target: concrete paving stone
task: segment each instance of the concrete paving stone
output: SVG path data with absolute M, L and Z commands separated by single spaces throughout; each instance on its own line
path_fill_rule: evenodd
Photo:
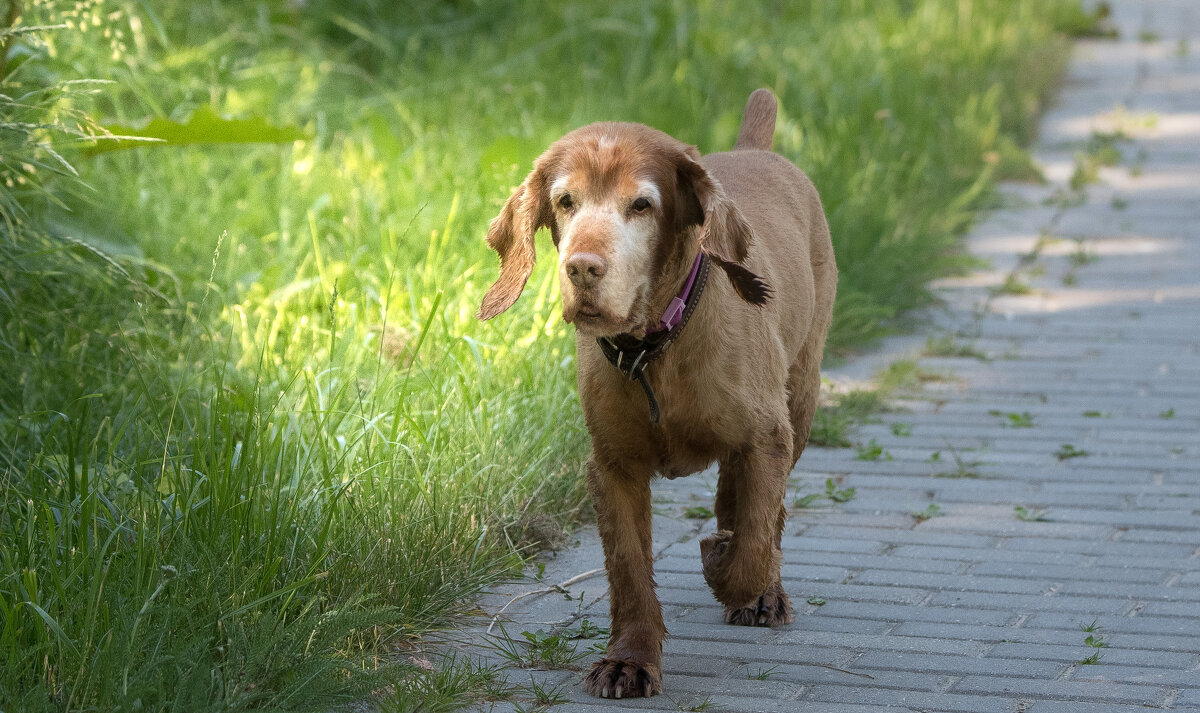
M 819 607 L 806 604 L 807 596 L 801 596 L 801 592 L 789 591 L 789 596 L 793 596 L 796 613 L 796 621 L 793 625 L 801 630 L 880 635 L 887 633 L 893 626 L 892 622 L 870 619 L 860 619 L 818 616 Z M 669 635 L 675 635 L 680 624 L 698 625 L 708 627 L 727 627 L 723 619 L 723 609 L 715 607 L 692 608 L 676 616 L 666 618 Z
M 888 634 L 977 641 L 1069 645 L 1080 645 L 1088 635 L 1079 627 L 1089 625 L 1090 621 L 1082 621 L 1088 617 L 1080 617 L 1079 625 L 1071 629 L 1055 629 L 1019 627 L 993 627 L 970 625 L 917 622 L 903 622 Z M 1177 636 L 1158 634 L 1148 635 L 1123 633 L 1115 634 L 1101 628 L 1101 632 L 1111 646 L 1127 649 L 1174 651 L 1194 654 L 1196 647 L 1195 637 L 1183 635 Z
M 1200 602 L 1166 601 L 1149 601 L 1141 608 L 1140 613 L 1150 616 L 1165 616 L 1186 617 L 1192 619 L 1200 618 Z
M 827 600 L 826 604 L 820 607 L 820 615 L 848 618 L 862 618 L 892 622 L 913 621 L 923 621 L 1004 625 L 1011 623 L 1016 617 L 1016 612 L 948 606 L 931 606 L 924 604 L 917 606 L 896 605 L 862 602 Z
M 782 645 L 840 647 L 862 650 L 875 649 L 890 651 L 910 651 L 973 656 L 980 655 L 989 647 L 978 642 L 966 641 L 937 641 L 916 637 L 907 637 L 891 635 L 879 636 L 848 633 L 803 631 L 793 629 L 781 630 L 778 638 Z
M 1170 574 L 1170 570 L 1166 569 L 1132 567 L 1124 568 L 1033 563 L 1020 561 L 991 561 L 977 563 L 969 570 L 972 575 L 1019 578 L 1030 577 L 1040 580 L 1060 580 L 1067 576 L 1073 581 L 1102 582 L 1106 583 L 1121 582 L 1137 583 L 1144 585 L 1164 585 Z
M 915 604 L 928 596 L 928 591 L 906 587 L 849 585 L 817 582 L 808 582 L 803 585 L 804 597 L 817 596 L 828 600 L 843 599 L 872 602 Z M 716 600 L 700 578 L 694 587 L 684 589 L 660 587 L 658 593 L 660 601 L 665 604 L 686 605 L 716 605 Z
M 1200 688 L 1190 688 L 1182 691 L 1175 701 L 1175 708 L 1180 709 L 1189 708 L 1200 708 Z
M 950 690 L 957 693 L 997 694 L 1026 698 L 1081 700 L 1092 700 L 1098 702 L 1114 702 L 1156 706 L 1165 698 L 1165 692 L 1161 687 L 1120 683 L 1093 681 L 1056 680 L 1052 681 L 972 675 L 959 680 Z
M 948 677 L 935 673 L 900 670 L 860 671 L 856 665 L 846 669 L 829 666 L 801 665 L 785 663 L 748 663 L 738 662 L 734 665 L 736 677 L 751 678 L 762 676 L 770 680 L 794 683 L 807 687 L 822 685 L 854 685 L 866 687 L 936 691 L 949 685 Z M 704 675 L 707 666 L 709 672 L 722 669 L 715 668 L 723 665 L 721 658 L 703 657 L 691 657 L 686 659 L 681 673 L 695 672 L 691 675 Z M 671 667 L 664 662 L 666 674 L 672 672 Z
M 782 546 L 785 552 L 802 551 L 809 551 L 853 554 L 857 553 L 870 554 L 878 554 L 886 549 L 886 544 L 859 537 L 851 540 L 842 540 L 826 537 L 807 531 L 803 536 L 785 535 L 782 539 Z M 797 517 L 793 514 L 790 524 L 795 525 Z
M 1030 660 L 1026 661 L 1007 659 L 999 661 L 987 658 L 921 653 L 869 651 L 853 661 L 852 670 L 864 670 L 869 672 L 877 669 L 921 672 L 957 676 L 963 676 L 973 674 L 994 675 L 1001 670 L 1006 677 L 1038 678 L 1048 680 L 1057 680 L 1066 669 L 1067 665 L 1049 661 Z
M 1101 664 L 1075 667 L 1070 680 L 1106 681 L 1142 683 L 1159 686 L 1186 687 L 1199 688 L 1196 670 L 1149 668 L 1141 668 L 1130 666 L 1109 665 L 1102 662 Z
M 855 649 L 833 646 L 782 644 L 750 644 L 720 640 L 675 638 L 669 637 L 664 643 L 664 657 L 711 656 L 722 656 L 732 661 L 777 663 L 783 661 L 795 664 L 845 666 L 859 653 Z
M 1025 612 L 1052 611 L 1067 611 L 1080 612 L 1098 615 L 1120 613 L 1129 607 L 1128 600 L 1085 596 L 1053 594 L 1048 596 L 1007 594 L 1000 598 L 984 592 L 957 592 L 939 591 L 929 600 L 929 604 L 951 606 L 969 606 L 983 608 L 1000 608 Z
M 812 703 L 853 703 L 873 705 L 879 708 L 896 707 L 911 711 L 951 711 L 967 713 L 1012 713 L 1018 702 L 1015 697 L 987 696 L 904 690 L 870 689 L 854 686 L 837 686 L 814 686 L 802 699 L 803 703 L 799 710 L 814 711 L 824 710 L 823 706 L 817 706 Z
M 1039 580 L 996 577 L 931 574 L 922 572 L 906 572 L 886 570 L 867 570 L 855 576 L 853 582 L 861 584 L 879 584 L 899 586 L 916 586 L 928 588 L 934 587 L 945 590 L 990 592 L 1000 594 L 1016 593 L 1021 594 L 1039 594 L 1048 591 L 1053 583 L 1049 580 Z
M 1114 582 L 1081 581 L 1073 580 L 1064 583 L 1058 591 L 1064 594 L 1079 594 L 1116 597 L 1149 601 L 1173 601 L 1183 603 L 1200 603 L 1200 589 L 1193 589 L 1187 586 L 1177 587 Z
M 804 535 L 796 539 L 802 542 L 805 538 L 814 537 L 851 542 L 865 538 L 881 538 L 876 544 L 880 551 L 886 550 L 889 546 L 902 545 L 948 545 L 945 534 L 931 533 L 912 530 L 889 530 L 869 531 L 859 528 L 851 528 L 838 525 L 816 525 L 806 530 Z M 961 534 L 953 537 L 953 543 L 956 547 L 986 549 L 994 548 L 1000 540 L 994 537 L 983 535 Z M 879 554 L 880 552 L 872 552 L 869 554 Z
M 850 570 L 844 567 L 801 564 L 795 561 L 796 557 L 789 552 L 781 568 L 782 578 L 786 581 L 802 580 L 807 581 L 841 582 L 849 576 Z M 701 570 L 698 544 L 695 557 L 673 556 L 658 560 L 655 564 L 656 580 L 660 586 L 675 586 L 668 577 L 676 574 L 687 575 L 698 574 Z M 842 564 L 846 563 L 843 555 Z M 694 583 L 689 578 L 688 582 Z
M 1146 558 L 1159 558 L 1187 560 L 1196 548 L 1186 545 L 1169 543 L 1073 540 L 1049 540 L 1022 536 L 1008 539 L 1000 546 L 1005 549 L 1018 550 L 1075 552 L 1089 554 L 1103 555 L 1109 559 L 1134 561 Z
M 1098 704 L 1094 702 L 1079 701 L 1043 700 L 1034 702 L 1028 707 L 1023 709 L 1021 713 L 1145 713 L 1147 706 L 1138 704 L 1122 704 L 1110 703 Z
M 910 559 L 942 559 L 958 562 L 1028 562 L 1046 564 L 1063 564 L 1067 567 L 1072 559 L 1078 563 L 1082 557 L 1077 553 L 1068 553 L 1052 550 L 1043 552 L 1015 551 L 993 548 L 986 549 L 964 548 L 949 546 L 899 546 L 888 554 L 892 557 Z M 947 537 L 945 533 L 940 533 L 946 539 L 953 541 L 958 537 Z
M 1044 644 L 1020 643 L 998 643 L 986 653 L 989 658 L 1010 658 L 1028 660 L 1040 659 L 1070 663 L 1077 663 L 1091 655 L 1095 650 L 1084 644 L 1081 637 L 1080 643 L 1076 646 Z M 1100 653 L 1102 661 L 1109 664 L 1115 664 L 1175 669 L 1185 669 L 1196 665 L 1200 658 L 1193 653 L 1137 650 L 1130 650 L 1118 648 L 1105 648 Z
M 836 562 L 848 565 L 852 564 L 856 568 L 896 569 L 921 572 L 941 573 L 962 572 L 965 568 L 963 563 L 939 560 L 904 560 L 885 555 L 880 556 L 856 554 L 852 560 L 843 559 L 840 553 L 799 552 L 789 551 L 786 560 L 796 566 L 802 568 L 810 564 L 830 564 Z
M 1195 634 L 1194 623 L 1183 618 L 1146 615 L 1139 611 L 1136 616 L 1082 617 L 1078 615 L 1058 612 L 1043 612 L 1035 614 L 1024 622 L 1024 626 L 1032 628 L 1079 630 L 1094 623 L 1106 634 L 1162 635 L 1184 637 Z

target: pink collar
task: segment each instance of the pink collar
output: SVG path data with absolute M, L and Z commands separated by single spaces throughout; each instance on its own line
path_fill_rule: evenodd
M 702 263 L 703 251 L 698 251 L 688 277 L 679 295 L 673 298 L 661 318 L 659 328 L 648 330 L 648 334 L 671 330 L 682 319 L 688 298 L 689 297 Z

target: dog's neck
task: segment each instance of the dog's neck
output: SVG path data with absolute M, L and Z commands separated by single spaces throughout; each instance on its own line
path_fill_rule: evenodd
M 660 322 L 674 299 L 687 297 L 682 291 L 694 266 L 700 250 L 695 230 L 688 230 L 676 237 L 681 248 L 675 252 L 667 262 L 652 289 L 648 304 L 646 321 L 642 326 L 643 334 L 660 330 Z

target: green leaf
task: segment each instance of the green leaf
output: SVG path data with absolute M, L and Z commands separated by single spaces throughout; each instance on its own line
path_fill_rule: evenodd
M 295 126 L 280 127 L 272 125 L 263 117 L 232 119 L 222 118 L 208 104 L 197 108 L 186 122 L 182 123 L 160 117 L 153 118 L 142 127 L 114 125 L 105 127 L 115 136 L 111 138 L 98 138 L 96 144 L 86 152 L 90 155 L 143 146 L 151 143 L 173 146 L 201 144 L 254 143 L 287 143 L 308 138 L 307 134 Z M 140 141 L 122 140 L 122 137 L 144 139 Z

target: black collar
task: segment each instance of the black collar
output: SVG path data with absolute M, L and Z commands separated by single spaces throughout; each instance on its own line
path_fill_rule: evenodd
M 694 281 L 690 280 L 690 289 L 685 285 L 686 294 L 679 295 L 684 302 L 682 316 L 668 329 L 649 333 L 642 339 L 626 333 L 610 337 L 597 338 L 597 342 L 608 361 L 630 380 L 638 380 L 647 397 L 652 423 L 658 423 L 660 416 L 658 403 L 645 375 L 645 368 L 659 358 L 678 337 L 685 327 L 695 309 L 704 290 L 711 262 L 707 255 L 702 252 L 697 257 L 698 267 Z

